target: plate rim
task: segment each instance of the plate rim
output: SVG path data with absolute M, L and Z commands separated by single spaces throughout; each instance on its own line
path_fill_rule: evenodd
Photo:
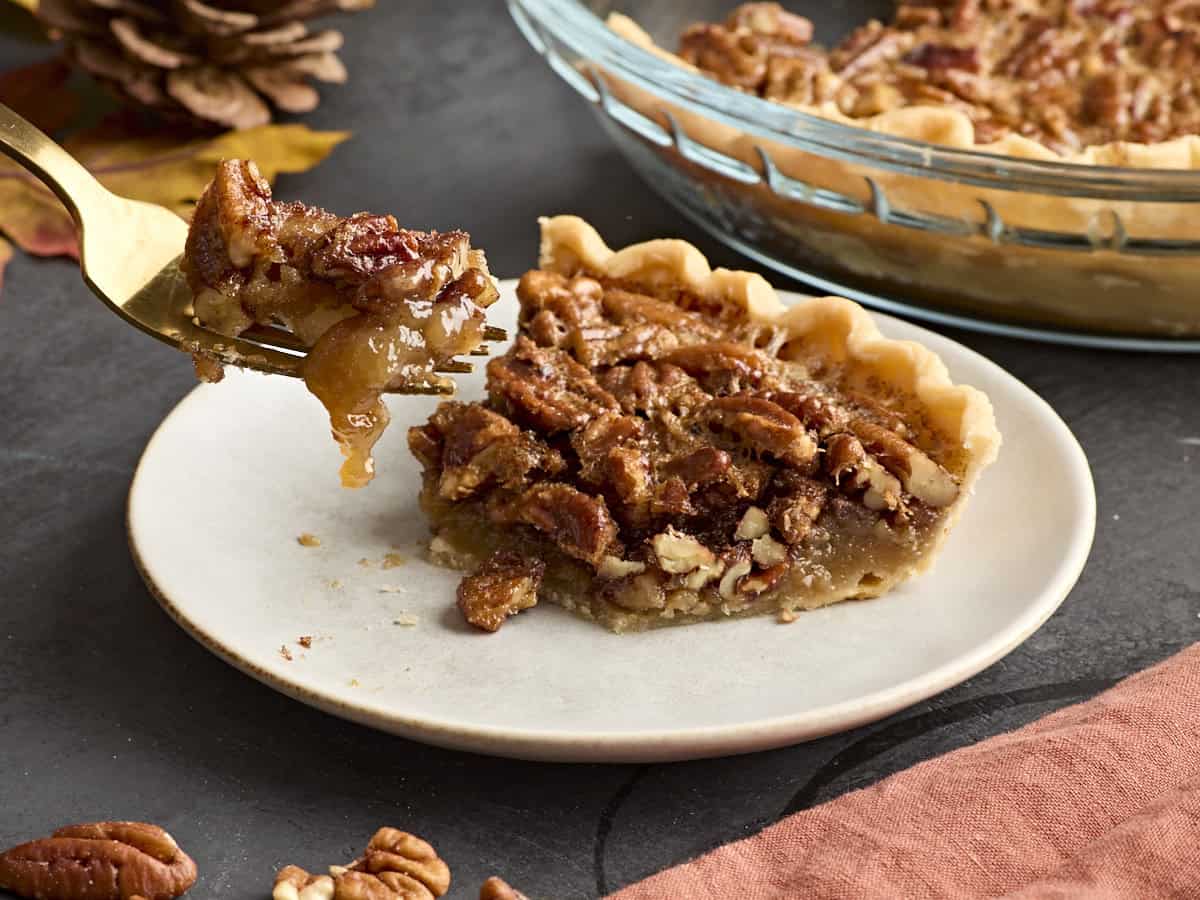
M 1079 465 L 1071 467 L 1085 506 L 1085 519 L 1073 534 L 1054 576 L 1041 591 L 1042 601 L 1027 608 L 1019 618 L 949 662 L 899 684 L 849 700 L 796 713 L 779 715 L 746 723 L 623 732 L 548 731 L 540 729 L 479 725 L 403 715 L 366 701 L 356 702 L 294 682 L 255 663 L 190 619 L 160 586 L 138 547 L 133 507 L 145 463 L 169 422 L 209 386 L 197 384 L 167 413 L 148 439 L 133 474 L 126 500 L 126 534 L 131 558 L 150 595 L 175 623 L 209 652 L 273 690 L 335 716 L 409 739 L 456 750 L 535 761 L 599 763 L 650 763 L 738 755 L 787 746 L 846 731 L 879 720 L 962 683 L 1016 649 L 1056 612 L 1078 581 L 1093 546 L 1097 519 L 1097 502 L 1094 479 L 1085 452 L 1070 428 L 1046 401 L 1014 375 L 971 348 L 914 323 L 871 310 L 872 317 L 894 321 L 956 348 L 975 362 L 1003 376 L 1042 414 L 1062 430 L 1065 450 Z M 516 282 L 506 278 L 501 284 L 508 286 Z

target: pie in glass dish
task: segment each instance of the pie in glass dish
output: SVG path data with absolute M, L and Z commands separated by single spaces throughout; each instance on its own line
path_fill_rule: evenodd
M 286 328 L 308 350 L 303 366 L 304 381 L 329 412 L 333 434 L 346 458 L 340 474 L 347 487 L 364 486 L 375 474 L 371 450 L 390 420 L 380 395 L 389 390 L 446 392 L 451 385 L 434 370 L 482 345 L 486 331 L 485 310 L 499 296 L 482 251 L 471 247 L 469 235 L 462 231 L 424 232 L 401 228 L 393 216 L 358 213 L 345 218 L 301 203 L 278 203 L 252 161 L 224 160 L 194 211 L 182 265 L 194 297 L 195 314 L 203 325 L 234 337 L 261 326 Z
M 992 320 L 1112 333 L 1186 338 L 1200 334 L 1194 246 L 1200 237 L 1192 203 L 1148 192 L 1157 169 L 1171 182 L 1200 168 L 1200 78 L 1193 62 L 1200 44 L 1200 6 L 1166 0 L 941 0 L 897 4 L 889 22 L 870 21 L 827 50 L 815 44 L 801 4 L 750 3 L 738 6 L 721 22 L 693 22 L 659 44 L 636 21 L 614 12 L 606 22 L 619 37 L 681 69 L 803 114 L 862 130 L 863 151 L 847 157 L 798 140 L 782 140 L 780 129 L 741 127 L 686 102 L 669 85 L 656 91 L 598 63 L 589 72 L 608 94 L 692 147 L 645 143 L 655 166 L 703 186 L 692 208 L 772 256 L 853 289 Z M 1013 159 L 1033 165 L 1068 163 L 1093 171 L 1029 170 L 977 183 L 955 175 L 957 162 L 933 154 L 937 147 Z M 875 135 L 889 148 L 898 139 L 931 145 L 929 163 L 901 168 L 869 162 Z M 730 165 L 762 177 L 727 178 Z M 794 133 L 803 139 L 810 126 L 797 119 Z
M 681 32 L 678 55 L 663 54 L 739 90 L 828 118 L 902 136 L 927 139 L 931 129 L 942 132 L 939 143 L 1012 155 L 1121 166 L 1126 151 L 1119 144 L 1156 145 L 1200 134 L 1200 83 L 1195 68 L 1200 48 L 1200 8 L 1188 0 L 920 0 L 897 3 L 891 22 L 870 20 L 828 50 L 814 43 L 812 22 L 772 1 L 737 5 L 723 22 L 695 22 Z M 614 14 L 609 25 L 635 43 L 653 47 L 653 40 L 630 19 Z M 1152 153 L 1148 165 L 1169 168 L 1194 142 Z
M 786 308 L 768 282 L 757 274 L 711 268 L 699 250 L 682 240 L 655 240 L 614 251 L 580 218 L 560 216 L 543 220 L 539 267 L 520 279 L 518 333 L 509 351 L 488 363 L 486 400 L 442 403 L 425 424 L 409 429 L 409 447 L 424 468 L 421 502 L 432 528 L 431 557 L 438 563 L 469 572 L 459 588 L 459 605 L 470 622 L 491 631 L 508 616 L 546 599 L 618 632 L 765 613 L 790 621 L 796 612 L 850 599 L 875 597 L 928 568 L 1001 442 L 990 403 L 978 389 L 954 384 L 937 355 L 915 343 L 886 339 L 862 307 L 841 298 L 808 298 Z

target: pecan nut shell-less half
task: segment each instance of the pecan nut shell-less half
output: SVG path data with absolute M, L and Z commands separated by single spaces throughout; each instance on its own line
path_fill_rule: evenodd
M 187 891 L 197 879 L 196 864 L 175 842 L 167 832 L 155 825 L 136 822 L 99 822 L 60 828 L 51 836 L 20 845 L 0 854 L 0 888 L 21 896 L 41 900 L 131 900 L 137 896 L 147 900 L 171 900 Z

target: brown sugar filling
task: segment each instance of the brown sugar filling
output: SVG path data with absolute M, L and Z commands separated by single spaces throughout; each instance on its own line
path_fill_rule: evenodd
M 860 383 L 815 349 L 733 306 L 704 301 L 686 291 L 540 270 L 527 273 L 519 282 L 520 332 L 510 351 L 488 364 L 486 401 L 442 403 L 426 424 L 409 429 L 409 447 L 425 469 L 421 501 L 433 527 L 432 556 L 445 565 L 488 573 L 502 567 L 508 586 L 527 576 L 545 598 L 620 631 L 770 611 L 786 614 L 852 597 L 876 596 L 915 570 L 925 550 L 939 537 L 966 463 L 961 449 L 924 423 L 917 404 L 871 380 Z M 519 609 L 503 596 L 485 602 L 480 594 L 496 577 L 470 579 L 463 593 L 481 607 Z M 531 562 L 525 576 L 513 569 L 520 558 Z
M 310 348 L 302 369 L 306 384 L 328 409 L 333 433 L 346 456 L 341 475 L 346 487 L 364 486 L 374 474 L 371 449 L 390 420 L 380 395 L 387 390 L 435 386 L 443 381 L 434 371 L 436 365 L 481 346 L 485 325 L 485 310 L 498 296 L 481 251 L 472 248 L 466 232 L 421 232 L 401 228 L 392 216 L 361 213 L 345 218 L 301 203 L 276 203 L 252 161 L 225 161 L 197 204 L 182 265 L 194 294 L 196 316 L 208 327 L 235 337 L 254 325 L 283 326 Z
M 784 10 L 778 3 L 748 3 L 737 7 L 723 23 L 696 23 L 682 33 L 679 54 L 691 64 L 727 84 L 771 100 L 807 107 L 833 103 L 844 116 L 863 118 L 907 106 L 943 106 L 962 110 L 974 123 L 976 144 L 988 144 L 1008 134 L 1020 134 L 1063 154 L 1120 140 L 1150 144 L 1200 132 L 1200 6 L 1177 0 L 930 0 L 898 3 L 892 22 L 869 21 L 828 51 L 811 43 L 813 30 L 809 20 Z

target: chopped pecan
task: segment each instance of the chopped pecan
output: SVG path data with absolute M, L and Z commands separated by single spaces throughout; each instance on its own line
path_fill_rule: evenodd
M 757 595 L 775 587 L 791 567 L 791 563 L 785 560 L 755 573 L 744 576 L 737 581 L 736 592 Z
M 817 443 L 798 418 L 774 402 L 748 394 L 716 398 L 703 410 L 710 427 L 730 433 L 744 446 L 756 452 L 768 453 L 778 459 L 802 469 L 808 469 L 817 457 Z
M 711 551 L 692 536 L 678 531 L 671 526 L 667 530 L 655 536 L 651 542 L 659 567 L 671 574 L 684 574 L 703 567 L 710 566 L 717 560 Z
M 646 563 L 639 561 L 623 560 L 617 557 L 609 555 L 604 557 L 597 569 L 597 575 L 602 578 L 615 579 L 643 573 L 646 569 Z
M 519 496 L 514 511 L 516 520 L 532 526 L 546 534 L 563 552 L 593 565 L 598 565 L 616 538 L 617 529 L 602 498 L 589 496 L 568 485 L 560 483 L 549 483 L 534 486 Z
M 547 432 L 569 431 L 581 427 L 601 412 L 619 407 L 616 400 L 596 382 L 590 371 L 559 349 L 541 348 L 521 335 L 508 353 L 489 362 L 487 369 L 489 395 L 500 408 L 511 408 L 514 415 Z
M 336 889 L 333 877 L 329 875 L 315 875 L 297 866 L 289 865 L 280 870 L 277 874 L 272 892 L 272 900 L 333 900 Z
M 981 64 L 978 49 L 974 47 L 958 47 L 952 45 L 927 43 L 911 52 L 905 60 L 925 69 L 936 70 L 952 69 L 979 72 Z
M 277 874 L 272 896 L 273 900 L 434 900 L 449 891 L 450 870 L 429 844 L 414 835 L 391 828 L 380 828 L 372 838 L 363 856 L 348 866 L 330 866 L 329 875 L 313 875 L 296 866 L 287 866 Z
M 135 896 L 146 900 L 170 900 L 184 893 L 196 881 L 196 865 L 164 829 L 145 823 L 116 821 L 69 826 L 55 831 L 52 837 L 31 841 L 0 854 L 0 888 L 25 897 L 64 900 L 129 900 Z
M 752 562 L 748 543 L 740 543 L 732 546 L 721 556 L 721 561 L 724 565 L 725 569 L 718 586 L 718 594 L 728 603 L 737 601 L 739 596 L 739 582 L 752 571 Z
M 580 477 L 585 481 L 597 484 L 602 483 L 606 473 L 606 466 L 610 454 L 614 449 L 622 447 L 635 447 L 644 434 L 645 428 L 643 420 L 616 412 L 607 412 L 590 421 L 587 425 L 572 434 L 570 442 L 580 460 Z
M 896 31 L 887 28 L 877 21 L 872 21 L 854 32 L 830 57 L 831 67 L 843 77 L 848 77 L 859 71 L 875 65 L 882 61 L 898 59 L 904 54 L 911 42 L 909 33 Z
M 1123 133 L 1129 122 L 1131 97 L 1126 73 L 1118 69 L 1100 74 L 1089 81 L 1083 92 L 1082 113 L 1086 120 L 1095 123 L 1103 124 Z
M 807 537 L 824 507 L 828 494 L 827 488 L 816 481 L 804 479 L 787 493 L 773 498 L 768 507 L 768 515 L 772 524 L 783 538 L 790 544 L 798 544 Z
M 629 577 L 605 582 L 600 589 L 601 596 L 624 609 L 636 612 L 664 609 L 666 603 L 666 595 L 661 574 L 652 570 Z
M 907 442 L 894 433 L 873 423 L 860 419 L 852 422 L 851 427 L 866 449 L 872 452 L 884 467 L 897 476 L 906 490 L 920 501 L 931 507 L 946 507 L 958 496 L 958 486 L 950 473 L 915 446 Z
M 753 540 L 767 534 L 770 528 L 770 521 L 766 512 L 756 506 L 751 506 L 745 511 L 734 534 L 734 540 Z
M 752 540 L 751 554 L 754 561 L 760 567 L 769 568 L 777 565 L 787 560 L 788 556 L 786 547 L 768 534 L 764 534 Z
M 527 896 L 497 876 L 491 876 L 483 883 L 480 890 L 479 900 L 530 900 Z
M 538 593 L 545 570 L 545 564 L 541 560 L 524 558 L 513 552 L 496 551 L 476 571 L 462 580 L 457 588 L 457 605 L 468 622 L 485 631 L 492 632 L 498 631 L 507 618 L 536 605 Z

